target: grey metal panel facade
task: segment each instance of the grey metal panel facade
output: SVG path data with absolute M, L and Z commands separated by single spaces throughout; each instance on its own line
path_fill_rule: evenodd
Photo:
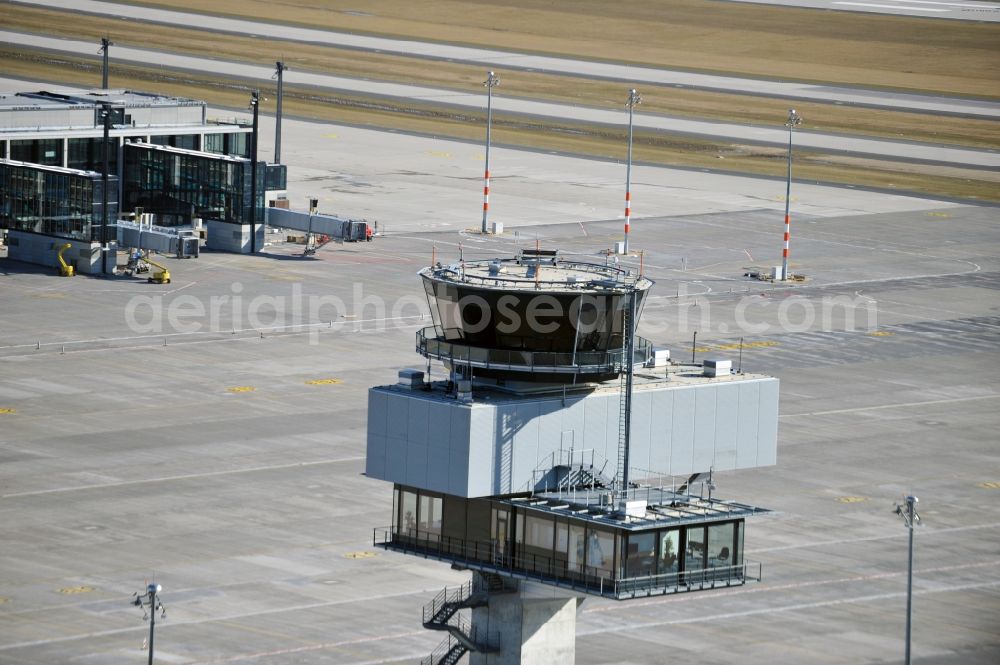
M 405 451 L 405 469 L 404 484 L 440 491 L 442 486 L 431 485 L 428 473 L 428 446 L 407 441 Z M 390 441 L 395 440 L 390 437 Z
M 410 400 L 408 409 L 406 412 L 407 417 L 406 426 L 406 433 L 411 443 L 428 446 L 432 445 L 429 439 L 429 403 L 424 400 Z
M 501 493 L 493 488 L 501 487 L 501 479 L 504 474 L 498 454 L 496 443 L 497 436 L 496 409 L 484 406 L 476 408 L 453 406 L 452 425 L 452 448 L 465 447 L 469 451 L 465 482 L 467 488 L 465 496 L 486 496 Z M 507 477 L 509 483 L 509 471 Z
M 376 478 L 387 478 L 386 457 L 387 453 L 386 434 L 386 405 L 388 397 L 384 392 L 370 390 L 368 394 L 368 433 L 365 471 L 368 476 Z
M 581 398 L 566 399 L 566 406 L 561 412 L 561 423 L 560 442 L 575 449 L 585 448 L 585 438 L 584 434 L 586 401 Z
M 606 414 L 604 440 L 594 448 L 604 457 L 610 460 L 617 460 L 617 456 L 619 432 L 619 423 L 620 401 L 617 395 L 602 395 L 601 400 L 604 406 L 604 410 Z
M 207 232 L 206 245 L 214 250 L 238 253 L 250 253 L 250 224 L 244 225 L 214 220 L 206 220 L 205 225 Z M 256 236 L 256 247 L 258 251 L 264 247 L 264 223 L 262 219 L 257 223 Z
M 419 391 L 411 392 L 388 387 L 370 390 L 367 474 L 374 477 L 465 497 L 487 496 L 525 491 L 537 471 L 551 464 L 554 450 L 594 450 L 608 462 L 607 475 L 612 475 L 617 465 L 618 423 L 618 393 L 597 393 L 566 400 L 551 397 L 465 404 Z M 631 462 L 633 477 L 637 469 L 678 476 L 710 470 L 723 471 L 775 464 L 776 456 L 778 400 L 778 380 L 770 378 L 688 385 L 666 384 L 634 393 Z
M 757 452 L 759 437 L 758 427 L 760 412 L 760 389 L 761 383 L 757 381 L 739 384 L 739 400 L 737 422 L 738 431 L 737 436 L 736 468 L 749 468 L 757 465 Z
M 675 392 L 672 428 L 672 440 L 669 473 L 675 475 L 681 475 L 693 468 L 693 450 L 695 425 L 694 417 L 696 397 L 694 389 L 682 389 Z
M 387 421 L 386 432 L 388 436 L 404 438 L 408 438 L 408 433 L 407 428 L 409 420 L 408 414 L 409 395 L 401 393 L 391 393 L 388 395 L 387 410 Z
M 716 394 L 716 404 L 715 439 L 713 463 L 713 468 L 726 469 L 737 469 L 737 444 L 740 386 L 736 384 L 724 384 L 717 387 Z
M 653 403 L 654 394 L 645 392 L 633 395 L 633 414 L 631 426 L 632 438 L 641 444 L 630 448 L 630 466 L 641 469 L 651 469 L 650 461 L 652 448 L 657 444 L 651 428 L 652 423 Z
M 426 486 L 435 488 L 439 491 L 449 493 L 451 486 L 450 478 L 453 471 L 449 451 L 445 449 L 427 446 L 426 467 Z
M 512 415 L 508 422 L 514 425 L 508 432 L 508 436 L 513 435 L 511 474 L 511 485 L 509 491 L 525 491 L 527 487 L 526 479 L 530 479 L 533 471 L 539 462 L 538 450 L 539 422 L 541 412 L 539 402 L 530 402 L 525 404 L 505 405 L 504 412 Z
M 651 441 L 649 463 L 649 470 L 669 472 L 670 468 L 670 455 L 672 448 L 672 434 L 675 391 L 666 390 L 661 392 L 656 401 L 656 407 L 651 415 Z
M 59 248 L 65 243 L 69 243 L 73 246 L 64 253 L 64 260 L 75 266 L 76 272 L 80 274 L 102 274 L 103 262 L 99 244 L 13 230 L 8 231 L 8 259 L 38 264 L 55 268 L 59 266 L 58 257 Z M 110 271 L 115 265 L 114 250 L 109 253 L 108 266 Z
M 447 405 L 435 402 L 428 402 L 428 438 L 431 446 L 439 446 L 445 449 L 453 449 L 450 445 L 451 429 L 451 411 Z
M 720 384 L 712 384 L 707 386 L 700 386 L 694 389 L 695 397 L 694 430 L 694 440 L 692 448 L 692 469 L 698 469 L 707 470 L 713 467 L 715 448 L 717 405 L 717 394 Z
M 584 399 L 584 415 L 583 448 L 596 450 L 603 455 L 607 424 L 607 400 L 597 394 Z
M 776 464 L 776 448 L 779 398 L 778 389 L 778 382 L 774 380 L 769 382 L 762 382 L 760 392 L 758 428 L 758 453 L 755 466 L 768 466 Z

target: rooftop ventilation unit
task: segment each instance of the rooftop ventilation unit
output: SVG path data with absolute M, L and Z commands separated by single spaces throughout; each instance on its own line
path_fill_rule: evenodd
M 424 372 L 414 369 L 405 369 L 398 372 L 398 385 L 401 387 L 412 390 L 420 387 L 424 384 Z
M 732 373 L 732 361 L 725 359 L 705 359 L 703 362 L 703 374 L 707 377 L 714 377 L 728 375 Z

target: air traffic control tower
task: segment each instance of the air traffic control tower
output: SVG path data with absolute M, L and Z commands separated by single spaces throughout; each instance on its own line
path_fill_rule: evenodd
M 416 351 L 427 359 L 427 371 L 401 370 L 398 384 L 369 389 L 366 475 L 394 483 L 391 526 L 375 529 L 375 545 L 401 553 L 442 561 L 473 574 L 464 586 L 442 590 L 423 610 L 424 627 L 448 632 L 441 646 L 423 662 L 432 665 L 455 663 L 468 652 L 471 664 L 573 664 L 577 605 L 588 595 L 620 600 L 738 585 L 760 578 L 760 564 L 747 561 L 743 551 L 745 519 L 764 510 L 713 495 L 712 473 L 775 464 L 779 382 L 773 377 L 735 372 L 725 359 L 688 364 L 669 361 L 669 353 L 634 334 L 651 281 L 636 272 L 608 265 L 567 260 L 552 252 L 535 250 L 511 258 L 432 266 L 420 271 L 434 325 L 416 333 Z M 433 360 L 443 362 L 448 374 L 430 381 Z

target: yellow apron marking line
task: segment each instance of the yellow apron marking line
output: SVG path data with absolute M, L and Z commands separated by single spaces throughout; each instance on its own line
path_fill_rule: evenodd
M 752 342 L 746 342 L 742 345 L 744 349 L 763 348 L 773 347 L 778 345 L 778 342 L 774 341 L 754 341 Z M 733 343 L 727 344 L 716 345 L 714 348 L 718 350 L 739 350 L 741 344 L 737 343 Z
M 1000 482 L 995 482 L 991 481 L 989 482 L 985 482 L 977 483 L 977 487 L 985 489 L 1000 489 Z
M 885 337 L 894 335 L 895 333 L 888 331 L 875 331 L 867 334 L 870 336 L 877 337 Z
M 70 595 L 85 593 L 93 591 L 94 589 L 93 587 L 85 586 L 80 586 L 76 587 L 67 587 L 59 589 L 59 593 Z
M 344 558 L 355 559 L 359 559 L 370 558 L 378 556 L 377 552 L 365 551 L 361 551 L 359 552 L 355 552 L 344 554 Z
M 238 393 L 253 392 L 257 389 L 253 386 L 235 386 L 225 389 L 231 393 Z
M 305 382 L 308 385 L 332 385 L 339 384 L 343 383 L 343 380 L 334 378 L 326 378 L 322 379 L 317 379 L 309 380 Z
M 854 503 L 858 503 L 870 501 L 870 497 L 854 496 L 844 496 L 842 497 L 838 497 L 836 501 L 847 504 Z
M 16 409 L 12 408 L 0 408 L 0 414 L 14 414 L 16 413 Z

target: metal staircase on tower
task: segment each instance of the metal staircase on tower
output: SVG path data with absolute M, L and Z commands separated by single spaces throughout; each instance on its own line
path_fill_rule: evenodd
M 421 665 L 454 665 L 468 652 L 497 652 L 500 646 L 484 632 L 473 626 L 460 610 L 486 606 L 491 594 L 514 591 L 510 582 L 499 576 L 490 574 L 477 574 L 472 580 L 458 587 L 445 588 L 434 597 L 423 609 L 423 625 L 426 629 L 447 631 L 449 635 L 429 656 L 421 661 Z

